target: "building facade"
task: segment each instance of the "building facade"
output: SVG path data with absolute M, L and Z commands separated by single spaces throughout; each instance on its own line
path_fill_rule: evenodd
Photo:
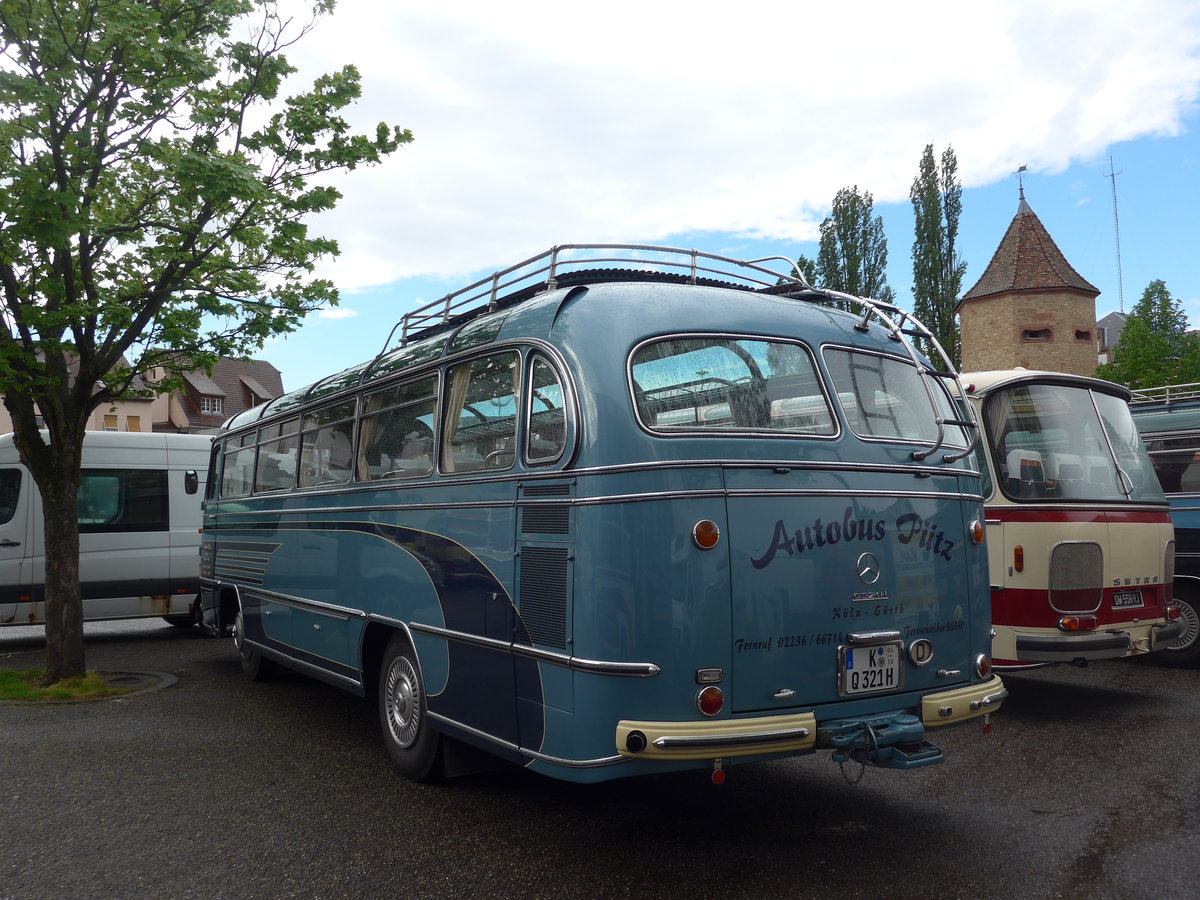
M 980 280 L 964 296 L 955 309 L 960 321 L 963 371 L 978 371 L 1026 368 L 1094 376 L 1097 364 L 1097 326 L 1094 303 L 1100 292 L 1071 266 L 1025 200 L 1022 189 L 1018 210 Z

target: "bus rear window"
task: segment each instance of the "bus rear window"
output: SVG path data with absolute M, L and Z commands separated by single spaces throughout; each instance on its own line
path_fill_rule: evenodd
M 930 383 L 938 408 L 936 416 L 927 391 L 915 366 L 908 361 L 882 355 L 838 348 L 827 348 L 824 355 L 843 412 L 852 431 L 862 439 L 895 440 L 935 443 L 938 438 L 937 418 L 960 418 L 940 384 Z M 959 427 L 950 427 L 945 435 L 944 441 L 951 446 L 966 446 L 966 438 Z
M 656 341 L 637 348 L 631 361 L 631 375 L 638 416 L 644 427 L 661 432 L 762 432 L 830 436 L 837 432 L 830 406 L 807 348 L 797 343 L 716 336 L 693 336 Z

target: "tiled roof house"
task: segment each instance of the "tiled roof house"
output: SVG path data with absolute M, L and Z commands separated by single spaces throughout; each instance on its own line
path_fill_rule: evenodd
M 281 373 L 267 361 L 223 358 L 216 363 L 210 376 L 199 370 L 183 375 L 184 389 L 153 397 L 123 400 L 111 406 L 102 406 L 93 412 L 86 425 L 87 430 L 106 431 L 146 431 L 188 433 L 215 431 L 230 416 L 284 394 Z M 159 380 L 163 374 L 161 370 L 152 370 L 134 379 L 134 388 L 140 388 Z M 0 402 L 0 433 L 12 431 L 12 424 L 5 407 Z
M 208 376 L 201 369 L 183 375 L 184 387 L 169 394 L 166 420 L 154 422 L 154 430 L 187 433 L 214 431 L 229 417 L 284 394 L 281 373 L 271 364 L 263 360 L 220 358 Z M 148 376 L 153 380 L 160 373 L 151 371 Z
M 1026 201 L 1022 192 L 1018 210 L 981 278 L 963 297 L 956 308 L 961 323 L 962 367 L 966 372 L 1020 367 L 1094 375 L 1097 363 L 1095 301 L 1100 291 L 1072 267 Z

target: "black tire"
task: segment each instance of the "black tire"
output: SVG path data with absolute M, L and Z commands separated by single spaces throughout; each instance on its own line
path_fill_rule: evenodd
M 1156 661 L 1161 665 L 1169 667 L 1200 667 L 1200 604 L 1198 600 L 1200 593 L 1188 592 L 1174 598 L 1183 610 L 1181 620 L 1184 625 L 1184 631 L 1180 638 L 1168 647 L 1162 649 L 1154 654 Z M 1179 582 L 1175 584 L 1178 591 Z
M 173 626 L 182 630 L 190 628 L 200 623 L 200 602 L 198 596 L 194 603 L 189 609 L 187 615 L 167 616 L 162 617 L 164 621 Z
M 384 654 L 379 673 L 378 708 L 384 743 L 396 769 L 409 779 L 420 782 L 440 780 L 441 774 L 442 735 L 431 726 L 427 713 L 426 696 L 416 655 L 403 635 L 397 634 L 391 638 Z
M 238 652 L 242 671 L 249 678 L 254 681 L 264 681 L 270 679 L 276 671 L 277 665 L 275 661 L 265 657 L 260 653 L 252 649 L 245 641 L 242 614 L 240 609 L 237 614 L 233 628 L 233 639 Z

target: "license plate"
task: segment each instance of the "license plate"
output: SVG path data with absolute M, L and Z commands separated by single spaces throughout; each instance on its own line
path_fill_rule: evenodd
M 842 647 L 839 655 L 840 669 L 840 694 L 853 695 L 898 690 L 901 686 L 900 643 L 879 645 Z
M 1114 593 L 1112 605 L 1115 608 L 1121 608 L 1140 607 L 1144 605 L 1141 591 L 1119 591 Z

